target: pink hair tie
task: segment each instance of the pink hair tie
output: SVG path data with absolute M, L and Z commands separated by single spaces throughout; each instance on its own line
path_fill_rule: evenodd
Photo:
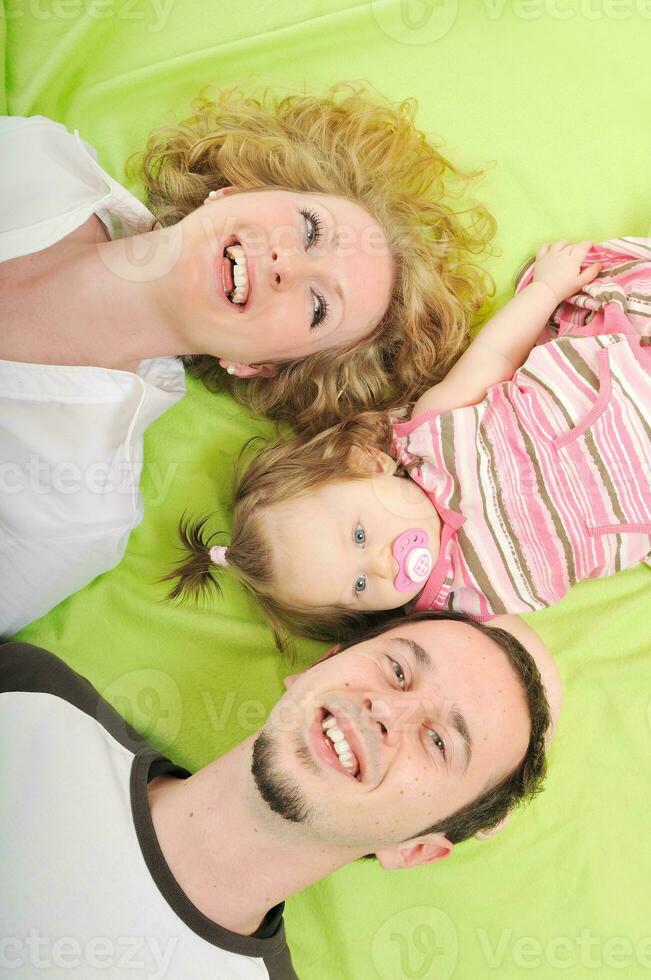
M 228 548 L 224 546 L 214 546 L 210 549 L 209 554 L 211 561 L 217 565 L 224 566 L 228 566 L 226 555 Z

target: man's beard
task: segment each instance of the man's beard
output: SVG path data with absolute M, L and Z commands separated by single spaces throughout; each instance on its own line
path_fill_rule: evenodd
M 251 771 L 260 794 L 271 810 L 290 822 L 305 823 L 309 821 L 312 814 L 299 785 L 290 775 L 281 771 L 281 765 L 278 761 L 277 742 L 267 732 L 261 731 L 256 738 L 253 746 Z M 304 762 L 310 761 L 308 755 Z

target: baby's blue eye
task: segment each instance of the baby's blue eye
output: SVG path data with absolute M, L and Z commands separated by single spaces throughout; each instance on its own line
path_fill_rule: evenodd
M 355 582 L 354 589 L 356 593 L 360 593 L 364 591 L 366 587 L 366 580 L 365 576 L 359 576 Z
M 364 530 L 359 524 L 354 531 L 354 537 L 355 543 L 360 544 L 364 544 L 366 541 L 366 535 Z

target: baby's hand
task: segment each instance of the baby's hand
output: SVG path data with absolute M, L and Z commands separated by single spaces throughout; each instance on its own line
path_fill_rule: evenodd
M 571 245 L 565 239 L 551 244 L 545 244 L 538 250 L 535 263 L 533 281 L 543 283 L 550 287 L 556 296 L 559 303 L 580 290 L 584 286 L 595 278 L 601 267 L 601 263 L 593 263 L 581 272 L 581 264 L 593 244 L 590 240 Z

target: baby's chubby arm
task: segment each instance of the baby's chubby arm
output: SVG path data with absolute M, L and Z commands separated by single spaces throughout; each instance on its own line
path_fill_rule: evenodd
M 430 389 L 416 402 L 412 414 L 414 418 L 426 411 L 442 411 L 480 403 L 490 386 L 510 379 L 527 358 L 540 332 L 557 306 L 565 299 L 593 280 L 601 267 L 599 263 L 594 263 L 581 272 L 581 264 L 593 243 L 586 241 L 573 245 L 564 240 L 541 246 L 536 256 L 533 281 L 518 294 L 485 324 L 468 348 L 441 382 Z

